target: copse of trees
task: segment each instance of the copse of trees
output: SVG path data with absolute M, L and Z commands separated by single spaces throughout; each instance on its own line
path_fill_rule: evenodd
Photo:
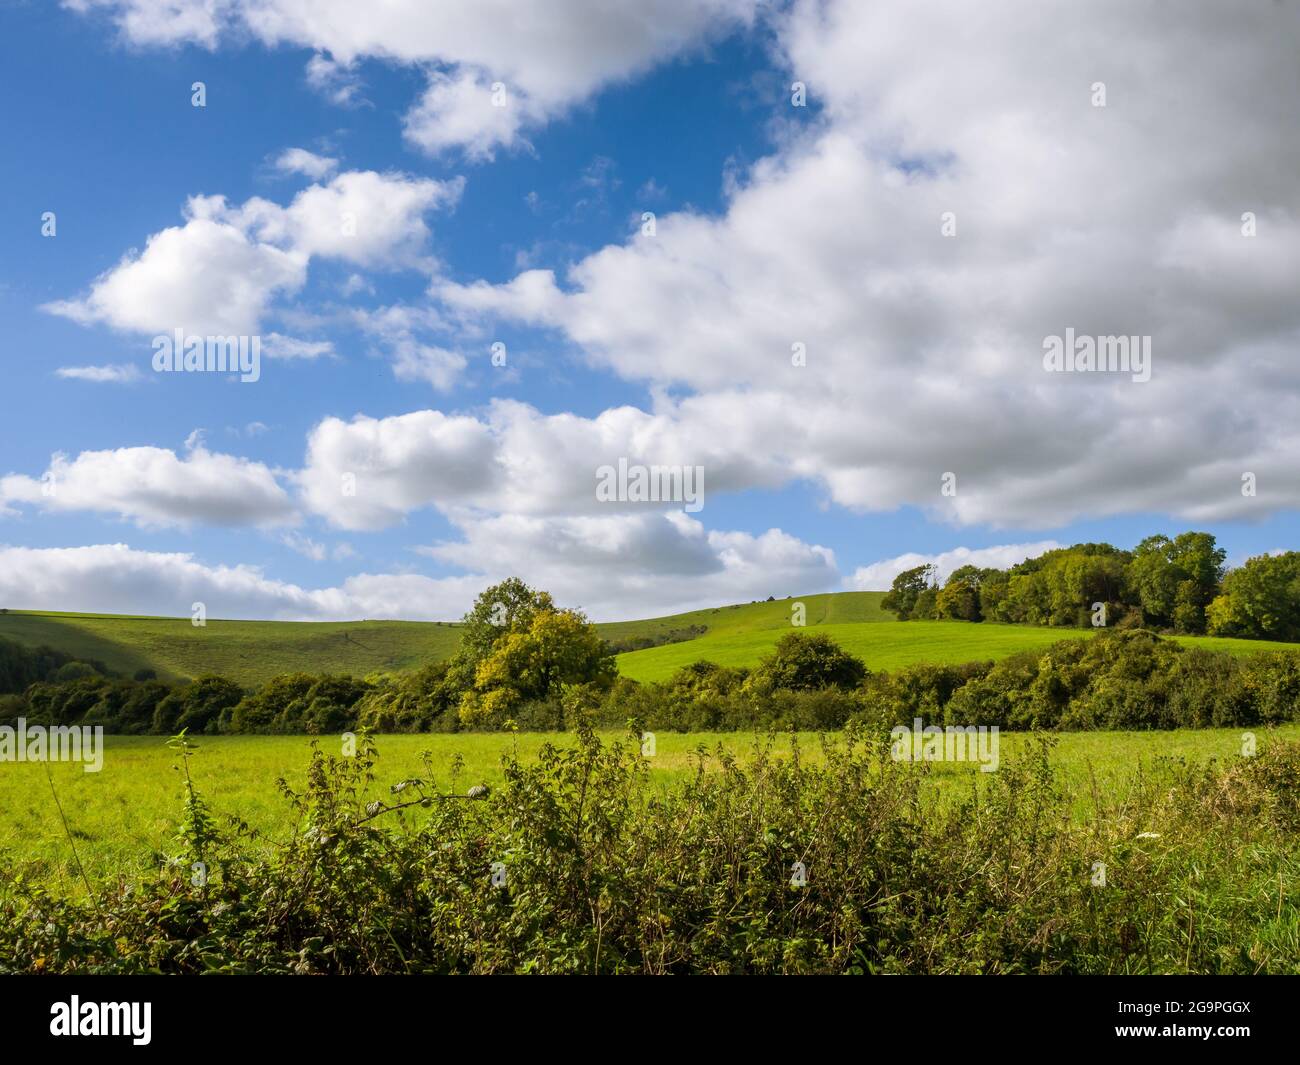
M 966 565 L 954 570 L 940 586 L 934 565 L 917 566 L 898 574 L 881 604 L 901 620 L 920 619 L 987 621 L 1046 626 L 1085 627 L 1092 625 L 1095 604 L 1105 604 L 1106 627 L 1141 628 L 1170 633 L 1300 641 L 1300 552 L 1252 558 L 1243 567 L 1225 572 L 1225 553 L 1208 532 L 1186 532 L 1173 538 L 1163 535 L 1148 536 L 1130 552 L 1107 544 L 1080 544 L 1052 551 L 1003 570 Z
M 1263 638 L 1287 641 L 1300 641 L 1300 552 L 1286 552 L 1252 558 L 1241 567 L 1228 572 L 1223 581 L 1220 594 L 1212 600 L 1206 610 L 1210 632 L 1215 635 Z
M 101 662 L 83 662 L 68 654 L 46 646 L 31 648 L 7 638 L 0 638 L 0 693 L 18 694 L 32 684 L 53 678 L 60 670 L 64 671 L 59 679 L 71 680 L 90 675 L 108 673 Z

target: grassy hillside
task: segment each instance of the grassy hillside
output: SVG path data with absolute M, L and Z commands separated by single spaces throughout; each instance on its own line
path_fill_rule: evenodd
M 886 625 L 829 624 L 820 628 L 846 650 L 864 660 L 871 671 L 890 670 L 921 662 L 952 663 L 1003 658 L 1018 652 L 1046 646 L 1064 639 L 1092 639 L 1092 630 L 970 623 L 957 621 L 910 621 Z M 703 658 L 726 666 L 752 666 L 789 630 L 788 624 L 779 628 L 706 635 L 688 643 L 672 644 L 619 655 L 619 672 L 641 682 L 664 680 L 682 666 Z M 1175 637 L 1181 643 L 1241 654 L 1270 650 L 1300 651 L 1300 645 L 1275 642 L 1203 637 Z
M 129 676 L 143 668 L 152 668 L 163 681 L 190 678 L 206 673 L 219 673 L 249 687 L 261 683 L 278 674 L 297 670 L 361 675 L 378 670 L 407 670 L 450 655 L 459 641 L 458 627 L 452 624 L 391 621 L 320 623 L 209 620 L 204 627 L 194 627 L 189 619 L 19 612 L 0 613 L 0 635 L 30 646 L 45 644 L 84 659 L 102 661 L 109 668 Z
M 129 676 L 141 669 L 153 669 L 162 680 L 186 679 L 215 672 L 250 687 L 275 675 L 296 670 L 364 675 L 369 672 L 407 670 L 451 656 L 459 640 L 458 625 L 446 622 L 371 621 L 328 623 L 208 620 L 206 627 L 194 627 L 189 619 L 47 612 L 10 611 L 0 614 L 0 635 L 29 646 L 47 645 L 83 659 L 101 661 L 112 670 Z M 781 631 L 790 624 L 790 600 L 714 608 L 670 616 L 600 625 L 601 633 L 611 640 L 646 639 L 660 641 L 669 633 L 705 628 L 710 636 L 759 631 Z M 804 597 L 808 623 L 885 621 L 893 619 L 878 607 L 883 593 L 868 592 Z
M 662 638 L 668 634 L 700 627 L 707 628 L 707 637 L 714 638 L 765 631 L 782 632 L 790 628 L 794 603 L 804 604 L 806 625 L 894 622 L 895 618 L 880 607 L 884 592 L 847 592 L 718 607 L 662 617 L 599 625 L 602 635 L 613 642 L 639 637 Z
M 0 614 L 0 635 L 30 646 L 47 645 L 81 658 L 101 661 L 113 670 L 129 676 L 141 669 L 153 669 L 162 680 L 179 680 L 214 671 L 251 688 L 280 673 L 298 670 L 363 675 L 376 671 L 403 671 L 450 656 L 460 636 L 457 624 L 392 621 L 325 623 L 208 620 L 206 627 L 194 627 L 189 619 L 12 611 Z M 802 602 L 808 629 L 821 628 L 875 671 L 922 661 L 953 662 L 998 658 L 1067 638 L 1090 638 L 1091 631 L 988 624 L 917 621 L 900 623 L 881 609 L 882 592 L 849 592 L 720 607 L 667 616 L 599 625 L 600 632 L 610 641 L 674 641 L 619 655 L 619 668 L 625 675 L 643 681 L 663 679 L 682 666 L 704 658 L 726 665 L 751 666 L 791 627 L 792 607 Z M 1280 648 L 1300 651 L 1300 646 L 1259 641 L 1187 637 L 1182 642 L 1241 653 Z

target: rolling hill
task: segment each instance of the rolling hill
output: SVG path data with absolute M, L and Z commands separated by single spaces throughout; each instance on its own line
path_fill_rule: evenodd
M 162 681 L 186 680 L 205 673 L 219 673 L 247 686 L 255 686 L 280 673 L 297 671 L 363 674 L 375 671 L 405 671 L 450 656 L 459 641 L 458 626 L 448 623 L 388 621 L 322 622 L 233 621 L 208 619 L 205 627 L 194 627 L 189 619 L 11 611 L 0 615 L 0 635 L 29 646 L 48 645 L 83 659 L 101 661 L 111 670 L 130 676 L 140 669 L 152 669 Z
M 378 671 L 404 671 L 451 656 L 460 638 L 457 623 L 396 621 L 300 622 L 208 620 L 206 627 L 194 627 L 188 619 L 46 612 L 8 611 L 0 613 L 0 636 L 31 646 L 47 645 L 129 676 L 151 668 L 160 679 L 174 681 L 216 672 L 251 688 L 278 674 L 297 670 L 362 675 Z M 652 645 L 617 656 L 621 673 L 641 681 L 662 680 L 682 666 L 704 658 L 725 665 L 752 665 L 790 629 L 793 603 L 803 603 L 807 628 L 824 630 L 875 672 L 923 661 L 952 662 L 999 658 L 1068 638 L 1090 638 L 1085 630 L 941 621 L 898 622 L 881 608 L 882 592 L 844 592 L 719 607 L 668 616 L 598 625 L 602 635 L 619 646 Z M 1300 650 L 1300 645 L 1203 637 L 1178 637 L 1181 642 L 1244 654 L 1271 649 Z

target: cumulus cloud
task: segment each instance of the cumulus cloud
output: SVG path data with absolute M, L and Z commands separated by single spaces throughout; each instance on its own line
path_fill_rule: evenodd
M 337 175 L 326 185 L 315 184 L 299 192 L 289 206 L 284 208 L 256 197 L 237 209 L 228 212 L 222 199 L 213 202 L 213 213 L 248 225 L 262 240 L 291 247 L 300 254 L 336 259 L 367 266 L 414 263 L 430 232 L 422 217 L 428 211 L 453 205 L 462 193 L 463 181 L 459 178 L 446 181 L 414 178 L 395 173 L 351 171 Z
M 150 236 L 142 254 L 130 253 L 115 267 L 95 281 L 85 298 L 47 303 L 43 309 L 86 325 L 103 323 L 121 331 L 161 334 L 180 328 L 198 335 L 254 335 L 272 297 L 279 293 L 296 291 L 306 279 L 306 257 L 252 239 L 234 225 L 203 217 L 192 217 L 182 226 L 170 227 Z
M 487 426 L 472 417 L 422 411 L 380 420 L 361 415 L 348 422 L 335 418 L 324 419 L 309 434 L 306 463 L 296 477 L 306 505 L 339 527 L 361 530 L 382 528 L 400 522 L 408 512 L 440 502 L 447 504 L 468 503 L 485 497 L 496 477 L 493 439 Z
M 650 503 L 606 502 L 597 499 L 598 468 L 625 460 L 631 465 L 702 467 L 706 509 L 708 493 L 779 484 L 783 475 L 777 463 L 752 459 L 744 450 L 745 441 L 760 445 L 744 408 L 715 403 L 702 410 L 689 403 L 687 413 L 665 401 L 663 409 L 652 414 L 630 407 L 613 408 L 591 419 L 569 414 L 544 415 L 531 405 L 497 399 L 482 417 L 425 410 L 380 419 L 359 415 L 350 421 L 327 417 L 309 433 L 306 462 L 298 477 L 308 507 L 341 528 L 376 529 L 399 523 L 408 513 L 427 507 L 470 507 L 496 513 L 569 515 L 644 511 Z M 662 504 L 662 509 L 681 508 L 680 502 Z M 339 489 L 345 483 L 354 490 L 350 496 Z
M 906 570 L 927 564 L 936 566 L 938 579 L 941 583 L 956 569 L 966 565 L 988 568 L 1006 569 L 1022 561 L 1065 546 L 1053 540 L 1032 543 L 1010 544 L 975 549 L 961 547 L 935 554 L 923 554 L 912 552 L 857 568 L 844 582 L 847 588 L 853 590 L 889 590 L 895 577 Z
M 265 576 L 261 569 L 246 565 L 206 565 L 189 553 L 167 553 L 138 550 L 118 543 L 68 548 L 35 548 L 0 546 L 0 602 L 11 609 L 49 609 L 55 604 L 76 611 L 188 616 L 194 602 L 204 603 L 209 618 L 296 620 L 408 619 L 413 620 L 445 620 L 460 617 L 482 586 L 476 577 L 431 578 L 414 574 L 352 576 L 335 588 L 309 589 Z
M 0 508 L 14 502 L 34 506 L 51 513 L 87 511 L 113 515 L 143 526 L 242 525 L 266 526 L 288 524 L 295 520 L 295 507 L 271 470 L 261 463 L 205 450 L 198 435 L 192 435 L 190 449 L 183 457 L 170 450 L 156 447 L 134 447 L 82 452 L 74 458 L 56 453 L 40 479 L 12 473 L 0 478 Z
M 496 580 L 515 573 L 552 592 L 562 604 L 580 606 L 598 620 L 619 620 L 702 608 L 729 602 L 830 590 L 839 580 L 833 552 L 773 528 L 757 536 L 744 532 L 707 530 L 701 522 L 680 512 L 567 517 L 529 517 L 507 514 L 484 519 L 462 514 L 453 516 L 463 539 L 431 546 L 425 554 Z
M 562 275 L 532 269 L 503 284 L 434 282 L 433 295 L 446 312 L 476 324 L 499 318 L 561 332 L 596 364 L 661 393 L 692 394 L 677 406 L 679 432 L 705 412 L 747 422 L 734 447 L 756 468 L 814 481 L 834 503 L 867 513 L 915 505 L 939 521 L 1046 529 L 1080 517 L 1159 510 L 1190 520 L 1256 517 L 1300 504 L 1300 482 L 1287 474 L 1300 441 L 1300 373 L 1292 354 L 1300 334 L 1300 191 L 1300 142 L 1276 90 L 1296 83 L 1293 43 L 1300 35 L 1300 11 L 1260 4 L 1227 21 L 1205 7 L 1182 11 L 1172 25 L 1160 3 L 1102 3 L 1083 20 L 1067 6 L 1048 6 L 1028 19 L 1013 5 L 972 6 L 953 0 L 932 6 L 798 2 L 777 17 L 779 47 L 792 77 L 806 81 L 819 114 L 791 123 L 776 152 L 735 178 L 721 215 L 660 214 L 656 232 L 593 252 Z M 1080 335 L 1151 336 L 1154 374 L 1145 385 L 1120 374 L 1051 374 L 1043 368 L 1044 339 L 1072 328 Z M 1259 496 L 1241 496 L 1240 474 L 1257 473 Z M 1243 235 L 1241 215 L 1258 214 L 1257 236 Z M 1107 84 L 1107 107 L 1092 106 L 1096 82 Z M 956 474 L 957 494 L 941 495 L 944 473 Z
M 479 0 L 470 4 L 439 4 L 418 0 L 396 0 L 369 6 L 360 18 L 351 0 L 68 0 L 75 11 L 107 11 L 127 38 L 138 44 L 161 45 L 190 41 L 213 49 L 225 38 L 252 36 L 269 46 L 285 44 L 311 48 L 319 53 L 308 67 L 308 82 L 342 104 L 352 104 L 360 90 L 353 64 L 368 57 L 428 69 L 428 88 L 405 122 L 411 141 L 433 152 L 460 145 L 481 156 L 518 142 L 524 129 L 563 114 L 609 84 L 628 79 L 671 57 L 752 22 L 763 0 L 554 0 L 542 6 L 503 0 Z M 509 88 L 509 101 L 504 108 L 490 103 L 491 86 L 499 81 Z
M 222 196 L 194 196 L 185 203 L 185 225 L 170 227 L 149 237 L 143 253 L 129 252 L 119 264 L 94 281 L 85 297 L 44 304 L 44 309 L 84 324 L 102 323 L 123 331 L 162 334 L 178 328 L 199 335 L 255 335 L 275 296 L 296 292 L 306 280 L 308 263 L 314 256 L 372 267 L 416 266 L 429 232 L 422 215 L 431 210 L 453 204 L 460 194 L 461 182 L 413 178 L 402 174 L 355 171 L 337 175 L 327 185 L 312 185 L 298 193 L 287 208 L 258 197 L 232 207 Z
M 439 73 L 431 74 L 426 89 L 418 102 L 403 118 L 403 131 L 407 140 L 432 155 L 460 145 L 471 159 L 491 159 L 496 148 L 515 144 L 523 125 L 540 117 L 536 108 L 527 100 L 512 101 L 503 83 L 491 83 L 484 74 L 464 69 L 453 76 Z
M 425 553 L 468 570 L 463 574 L 436 578 L 414 573 L 357 574 L 336 586 L 312 589 L 268 577 L 258 566 L 205 565 L 191 554 L 142 551 L 120 543 L 71 548 L 26 548 L 0 545 L 0 603 L 12 609 L 59 609 L 181 616 L 189 613 L 193 602 L 204 602 L 209 617 L 297 620 L 346 620 L 364 618 L 446 620 L 460 617 L 487 584 L 514 575 L 553 592 L 561 605 L 582 607 L 594 620 L 618 620 L 701 608 L 725 602 L 832 588 L 837 578 L 832 552 L 774 529 L 757 536 L 741 532 L 710 532 L 685 515 L 621 516 L 596 519 L 501 519 L 463 525 L 464 541 L 433 546 Z M 307 538 L 290 535 L 285 544 L 315 560 L 348 558 L 347 544 L 330 549 Z M 642 552 L 674 580 L 663 580 L 625 564 L 627 551 Z
M 431 331 L 442 329 L 444 323 L 430 309 L 403 305 L 393 305 L 372 310 L 357 311 L 352 316 L 353 321 L 385 351 L 391 360 L 396 378 L 403 381 L 425 382 L 438 391 L 447 391 L 456 383 L 469 361 L 461 354 L 428 340 Z
M 276 170 L 282 173 L 303 175 L 317 181 L 328 177 L 337 169 L 338 159 L 325 157 L 299 147 L 294 147 L 285 150 L 276 158 L 273 164 Z

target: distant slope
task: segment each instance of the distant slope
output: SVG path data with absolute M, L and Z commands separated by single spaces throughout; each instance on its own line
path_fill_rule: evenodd
M 949 621 L 910 621 L 891 624 L 828 624 L 819 628 L 852 654 L 862 658 L 871 671 L 890 670 L 921 662 L 956 663 L 978 660 L 997 660 L 1021 651 L 1044 647 L 1061 640 L 1093 638 L 1092 630 Z M 641 682 L 664 680 L 681 667 L 703 658 L 726 666 L 753 666 L 789 629 L 788 624 L 782 628 L 708 635 L 687 643 L 667 645 L 618 655 L 619 673 Z M 1275 642 L 1203 637 L 1174 637 L 1180 642 L 1243 655 L 1268 650 L 1300 651 L 1300 645 Z
M 805 624 L 810 625 L 842 623 L 894 622 L 895 618 L 880 607 L 884 592 L 848 592 L 815 595 L 746 604 L 738 604 L 643 620 L 600 624 L 599 629 L 605 638 L 614 642 L 639 637 L 661 638 L 671 632 L 688 630 L 693 627 L 705 627 L 709 638 L 762 631 L 785 631 L 790 627 L 794 603 L 801 603 L 805 611 Z
M 296 670 L 361 675 L 377 671 L 404 671 L 451 656 L 459 641 L 459 625 L 447 622 L 368 621 L 333 623 L 208 620 L 205 627 L 194 627 L 189 619 L 49 612 L 10 611 L 0 614 L 0 635 L 30 646 L 48 645 L 83 659 L 102 661 L 109 669 L 130 676 L 140 669 L 153 669 L 162 680 L 175 681 L 215 672 L 251 687 L 275 675 Z M 599 625 L 608 640 L 642 638 L 659 641 L 667 634 L 705 627 L 710 635 L 782 629 L 790 625 L 791 599 L 715 608 L 657 618 Z M 808 623 L 893 620 L 878 607 L 884 593 L 858 592 L 803 597 Z
M 189 619 L 18 612 L 0 613 L 0 635 L 30 646 L 45 644 L 82 658 L 100 660 L 111 669 L 131 677 L 139 669 L 153 669 L 162 680 L 188 679 L 206 673 L 219 673 L 247 686 L 255 686 L 280 673 L 296 671 L 365 674 L 370 672 L 407 670 L 450 656 L 459 641 L 459 627 L 448 623 L 381 621 L 330 623 L 208 620 L 204 627 L 194 627 Z
M 161 680 L 175 681 L 215 672 L 251 688 L 280 673 L 296 671 L 364 674 L 405 671 L 451 656 L 459 641 L 459 625 L 446 622 L 369 621 L 328 623 L 208 620 L 206 627 L 194 627 L 189 619 L 11 611 L 0 613 L 0 635 L 30 646 L 47 645 L 84 659 L 101 661 L 112 670 L 130 676 L 140 669 L 153 669 Z M 639 681 L 663 679 L 682 666 L 704 658 L 726 665 L 752 666 L 791 627 L 792 607 L 802 602 L 807 629 L 822 629 L 875 671 L 922 661 L 955 662 L 1002 657 L 1067 638 L 1090 638 L 1090 631 L 956 622 L 898 622 L 881 608 L 882 592 L 847 592 L 720 607 L 655 618 L 598 625 L 609 641 L 660 640 L 706 630 L 693 638 L 618 655 L 619 671 Z M 1300 645 L 1189 636 L 1181 641 L 1243 654 L 1270 649 L 1300 650 Z

